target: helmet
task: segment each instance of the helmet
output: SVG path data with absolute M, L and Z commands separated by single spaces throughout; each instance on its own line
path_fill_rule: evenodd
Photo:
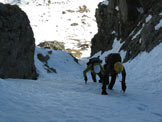
M 118 73 L 122 72 L 123 70 L 123 66 L 121 62 L 116 62 L 114 65 L 114 70 Z

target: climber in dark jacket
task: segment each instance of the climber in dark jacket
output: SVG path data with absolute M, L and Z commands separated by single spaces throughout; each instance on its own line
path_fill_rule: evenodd
M 103 68 L 101 64 L 102 62 L 103 61 L 98 58 L 100 57 L 94 57 L 96 58 L 91 58 L 87 64 L 87 68 L 83 71 L 83 74 L 86 85 L 87 83 L 87 79 L 88 81 L 86 74 L 89 70 L 91 73 L 92 78 L 95 83 L 96 81 L 96 76 L 97 74 L 100 78 L 99 82 L 102 83 L 103 82 L 104 74 Z
M 102 89 L 102 93 L 103 95 L 107 95 L 108 93 L 106 91 L 106 85 L 108 85 L 108 87 L 111 91 L 112 90 L 116 80 L 116 76 L 120 73 L 122 73 L 122 79 L 121 84 L 123 92 L 125 92 L 126 88 L 126 84 L 125 82 L 126 76 L 126 72 L 124 67 L 122 63 L 121 62 L 121 57 L 119 53 L 112 53 L 108 55 L 105 59 L 104 71 L 105 71 L 104 75 L 104 79 Z M 109 85 L 109 82 L 109 76 L 111 76 L 111 81 Z

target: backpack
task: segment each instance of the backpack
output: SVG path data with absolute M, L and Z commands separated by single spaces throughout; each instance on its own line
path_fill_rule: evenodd
M 88 60 L 90 61 L 86 64 L 88 65 L 96 63 L 102 63 L 102 60 L 99 59 L 99 57 L 95 57 Z
M 109 67 L 113 67 L 116 62 L 122 62 L 122 61 L 121 57 L 119 53 L 113 53 L 109 54 L 106 58 L 105 56 L 105 64 L 111 66 Z

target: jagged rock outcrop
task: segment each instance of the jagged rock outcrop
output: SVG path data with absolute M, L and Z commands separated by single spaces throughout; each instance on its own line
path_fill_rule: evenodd
M 42 53 L 38 53 L 37 56 L 37 57 L 44 65 L 43 66 L 45 70 L 47 70 L 48 73 L 57 73 L 56 69 L 53 68 L 48 65 L 48 61 L 50 58 L 50 56 L 48 55 L 44 56 Z M 51 54 L 52 52 L 53 51 L 48 51 L 48 54 Z
M 35 40 L 34 37 L 33 33 L 29 20 L 27 16 L 19 7 L 15 5 L 13 6 L 8 4 L 4 5 L 5 4 L 0 3 L 0 51 L 0 78 L 13 78 L 32 79 L 36 79 L 37 77 L 36 69 L 34 63 Z
M 53 41 L 44 41 L 46 42 L 42 42 L 39 44 L 37 45 L 43 48 L 51 49 L 56 50 L 61 50 L 65 51 L 71 55 L 74 59 L 75 62 L 78 63 L 78 59 L 76 58 L 78 53 L 73 54 L 72 52 L 76 51 L 77 53 L 77 50 L 65 49 L 64 43 L 63 42 Z M 39 61 L 41 59 L 44 59 L 42 58 L 41 57 L 43 56 L 39 57 L 41 56 L 38 56 Z M 45 58 L 43 58 L 48 60 L 47 57 L 46 56 L 45 57 L 47 58 Z
M 109 0 L 108 5 L 101 3 L 98 5 L 98 9 L 96 11 L 96 18 L 98 26 L 98 32 L 94 37 L 92 40 L 91 55 L 93 55 L 97 52 L 100 51 L 105 52 L 103 51 L 111 50 L 115 39 L 120 41 L 121 42 L 125 42 L 119 51 L 122 50 L 126 51 L 126 56 L 124 60 L 125 61 L 127 61 L 137 56 L 140 52 L 145 51 L 149 52 L 150 51 L 157 45 L 162 42 L 162 32 L 161 34 L 162 29 L 161 27 L 157 29 L 156 28 L 162 18 L 162 1 L 160 0 Z

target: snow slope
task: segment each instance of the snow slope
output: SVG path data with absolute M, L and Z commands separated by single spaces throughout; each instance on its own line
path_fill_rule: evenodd
M 38 80 L 34 81 L 32 80 L 10 79 L 0 79 L 0 121 L 5 122 L 93 122 L 105 122 L 109 121 L 114 122 L 123 122 L 127 121 L 132 122 L 162 122 L 162 101 L 162 75 L 161 77 L 162 70 L 162 66 L 161 55 L 162 44 L 161 44 L 148 54 L 144 52 L 135 59 L 125 64 L 124 65 L 126 69 L 127 73 L 126 84 L 127 82 L 127 90 L 125 94 L 121 92 L 121 88 L 120 83 L 121 76 L 119 75 L 113 91 L 108 91 L 109 95 L 105 96 L 101 95 L 101 89 L 102 85 L 99 83 L 93 83 L 89 72 L 88 77 L 88 85 L 84 84 L 82 72 L 85 67 L 86 60 L 80 59 L 78 64 L 74 62 L 72 57 L 68 54 L 64 52 L 60 51 L 56 51 L 52 50 L 52 54 L 50 54 L 50 59 L 48 63 L 56 69 L 58 73 L 47 73 L 42 67 L 42 63 L 35 57 L 35 63 L 38 71 L 40 75 Z M 38 47 L 37 46 L 35 55 L 40 52 L 46 55 L 49 50 L 45 50 Z
M 84 83 L 83 77 L 82 73 L 86 66 L 87 58 L 83 58 L 79 59 L 79 63 L 76 63 L 70 55 L 63 51 L 58 51 L 36 47 L 35 54 L 35 63 L 39 76 L 38 80 L 7 79 L 0 79 L 0 122 L 109 122 L 162 122 L 162 59 L 161 61 L 162 53 L 162 44 L 160 44 L 149 53 L 143 52 L 134 59 L 124 64 L 127 74 L 126 80 L 127 86 L 126 94 L 121 92 L 121 85 L 119 81 L 121 80 L 121 75 L 118 76 L 116 83 L 112 91 L 108 91 L 109 95 L 105 96 L 101 95 L 101 90 L 102 84 L 98 83 L 93 83 L 89 72 L 88 75 L 88 84 Z M 72 36 L 71 32 L 77 35 L 73 37 L 81 39 L 85 36 L 86 39 L 91 38 L 91 35 L 83 35 L 87 33 L 92 29 L 94 33 L 96 30 L 90 27 L 88 31 L 83 34 L 72 28 L 67 34 L 65 30 L 70 27 L 66 27 L 66 25 L 77 21 L 72 20 L 68 23 L 64 23 L 63 19 L 68 19 L 74 17 L 76 20 L 75 16 L 70 16 L 70 13 L 64 16 L 62 21 L 61 20 L 55 20 L 54 17 L 50 10 L 58 12 L 58 18 L 62 18 L 62 10 L 59 10 L 56 2 L 56 9 L 51 6 L 39 6 L 35 9 L 35 2 L 29 4 L 29 6 L 21 5 L 22 8 L 27 11 L 33 28 L 36 40 L 36 43 L 46 40 L 68 40 L 68 36 Z M 37 53 L 41 53 L 44 55 L 49 55 L 48 65 L 56 69 L 57 73 L 47 73 L 42 64 L 37 58 Z M 104 57 L 111 52 L 117 52 L 122 45 L 116 39 L 112 50 L 101 55 L 101 53 L 95 54 L 100 56 L 104 64 Z M 52 27 L 58 25 L 58 32 L 50 33 L 52 32 Z M 48 19 L 49 22 L 56 21 L 55 24 L 50 24 L 46 21 L 45 17 L 54 18 L 52 19 Z M 125 55 L 125 52 L 121 51 L 122 59 Z M 91 50 L 86 50 L 88 55 Z M 77 16 L 82 17 L 80 12 Z M 52 51 L 52 54 L 49 54 L 48 51 Z M 41 31 L 45 31 L 43 36 Z M 69 9 L 73 6 L 70 6 L 68 3 Z M 92 0 L 89 5 L 93 4 Z M 46 16 L 41 18 L 38 16 Z M 72 43 L 68 42 L 67 45 Z M 67 8 L 62 9 L 66 10 Z

